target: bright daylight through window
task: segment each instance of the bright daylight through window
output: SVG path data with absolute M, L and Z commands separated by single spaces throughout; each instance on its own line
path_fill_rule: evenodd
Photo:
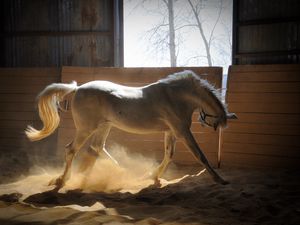
M 124 0 L 124 63 L 126 67 L 150 67 L 173 66 L 221 66 L 226 75 L 227 69 L 231 62 L 232 36 L 232 0 Z

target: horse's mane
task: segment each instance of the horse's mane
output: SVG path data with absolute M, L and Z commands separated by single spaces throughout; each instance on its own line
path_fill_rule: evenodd
M 222 98 L 221 92 L 217 89 L 205 79 L 202 79 L 192 71 L 190 70 L 183 70 L 185 71 L 175 73 L 167 76 L 167 77 L 160 80 L 158 82 L 173 85 L 184 85 L 188 85 L 195 84 L 195 87 L 199 87 L 199 86 L 205 90 L 219 102 L 221 107 L 223 108 L 226 113 L 227 109 L 227 108 L 225 104 L 223 103 Z

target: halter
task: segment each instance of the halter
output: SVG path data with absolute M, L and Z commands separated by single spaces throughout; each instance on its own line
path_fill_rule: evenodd
M 216 126 L 215 124 L 213 125 L 209 124 L 206 120 L 207 117 L 215 118 L 219 118 L 219 117 L 214 115 L 208 114 L 202 109 L 202 111 L 200 113 L 200 117 L 203 123 L 207 125 L 215 128 L 216 130 Z

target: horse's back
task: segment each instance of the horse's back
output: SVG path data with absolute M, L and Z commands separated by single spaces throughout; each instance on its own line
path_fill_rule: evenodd
M 89 123 L 91 127 L 95 124 L 98 124 L 104 121 L 109 121 L 112 125 L 125 130 L 136 133 L 143 132 L 147 130 L 159 130 L 165 128 L 165 125 L 161 124 L 161 117 L 158 105 L 158 99 L 163 97 L 156 91 L 151 91 L 151 87 L 149 85 L 144 87 L 129 87 L 106 81 L 93 81 L 82 85 L 78 88 L 73 98 L 72 106 L 72 110 L 75 123 L 84 125 Z

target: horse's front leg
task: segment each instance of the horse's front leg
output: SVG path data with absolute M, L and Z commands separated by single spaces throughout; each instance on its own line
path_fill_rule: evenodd
M 157 169 L 153 172 L 152 177 L 157 185 L 159 185 L 159 179 L 163 174 L 172 158 L 175 151 L 176 138 L 175 137 L 171 132 L 166 132 L 165 134 L 165 138 L 164 142 L 165 146 L 164 158 L 162 162 Z
M 229 183 L 230 182 L 225 181 L 211 166 L 208 161 L 206 157 L 198 145 L 191 132 L 189 129 L 185 129 L 178 131 L 178 136 L 180 136 L 182 138 L 185 145 L 193 154 L 196 158 L 197 159 L 203 164 L 206 169 L 210 174 L 214 180 L 216 182 L 225 185 Z

